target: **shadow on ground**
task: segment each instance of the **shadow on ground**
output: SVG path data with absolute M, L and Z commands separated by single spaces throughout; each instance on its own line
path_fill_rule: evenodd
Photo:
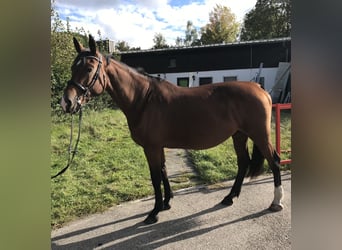
M 132 242 L 138 242 L 140 248 L 154 249 L 163 245 L 178 241 L 196 237 L 214 230 L 218 228 L 226 226 L 243 221 L 254 219 L 272 212 L 266 209 L 250 215 L 242 217 L 238 219 L 220 224 L 212 227 L 208 227 L 188 232 L 188 230 L 197 225 L 196 218 L 205 214 L 212 213 L 226 207 L 219 204 L 195 214 L 177 219 L 152 225 L 145 225 L 142 221 L 136 224 L 104 235 L 82 241 L 60 246 L 53 243 L 52 245 L 52 249 L 85 249 L 84 246 L 89 246 L 89 249 L 93 249 L 99 247 L 102 249 L 132 249 Z M 121 221 L 116 221 L 114 222 L 88 228 L 77 231 L 53 238 L 52 241 L 54 241 L 86 233 L 93 230 L 106 226 L 113 225 Z M 144 213 L 124 219 L 125 220 L 130 220 L 138 218 L 144 219 L 144 217 L 148 214 Z M 102 248 L 105 244 L 122 239 L 121 241 Z M 126 241 L 125 238 L 129 238 Z
M 200 236 L 207 233 L 222 227 L 233 225 L 237 223 L 252 220 L 272 213 L 265 209 L 243 216 L 238 217 L 232 220 L 222 220 L 222 223 L 217 223 L 212 226 L 202 224 L 200 217 L 204 215 L 206 216 L 212 214 L 217 213 L 222 209 L 229 209 L 221 204 L 218 204 L 198 212 L 179 218 L 161 222 L 151 225 L 146 225 L 142 222 L 147 215 L 147 213 L 143 213 L 121 219 L 111 222 L 66 233 L 52 238 L 52 250 L 65 249 L 135 249 L 139 248 L 148 249 L 153 249 L 175 242 L 189 239 Z M 176 195 L 188 195 L 192 193 L 197 193 L 201 192 L 208 193 L 216 192 L 226 187 L 216 187 L 209 189 L 204 187 L 195 189 L 184 190 L 176 193 Z M 273 177 L 272 176 L 261 179 L 247 182 L 245 186 L 265 184 L 273 182 Z M 61 240 L 80 236 L 84 234 L 88 235 L 85 239 L 79 240 L 75 242 L 58 245 L 54 242 Z M 110 231 L 100 235 L 90 236 L 92 231 L 100 230 L 105 227 L 110 227 Z M 291 179 L 291 174 L 281 176 L 284 181 Z M 124 223 L 128 226 L 121 227 L 116 224 L 132 221 L 132 223 Z M 135 223 L 138 218 L 141 222 Z

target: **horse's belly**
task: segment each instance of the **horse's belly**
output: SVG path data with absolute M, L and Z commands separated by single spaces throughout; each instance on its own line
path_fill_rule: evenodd
M 182 131 L 178 131 L 178 133 L 172 133 L 168 135 L 165 141 L 165 147 L 176 148 L 199 149 L 205 149 L 213 147 L 218 145 L 226 140 L 237 131 L 231 127 L 209 127 L 205 129 L 192 128 L 194 129 L 185 129 Z

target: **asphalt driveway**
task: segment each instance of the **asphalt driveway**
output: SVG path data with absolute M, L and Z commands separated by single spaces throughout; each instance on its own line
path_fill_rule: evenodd
M 182 190 L 175 192 L 175 196 L 171 201 L 172 209 L 159 213 L 159 220 L 156 224 L 146 225 L 142 222 L 153 207 L 154 203 L 153 197 L 127 203 L 114 207 L 103 213 L 90 216 L 71 223 L 62 228 L 52 231 L 51 238 L 51 245 L 52 249 L 142 249 L 291 249 L 291 172 L 282 172 L 284 192 L 284 210 L 276 213 L 269 212 L 267 209 L 273 199 L 273 175 L 264 175 L 252 180 L 245 179 L 240 197 L 234 200 L 234 204 L 228 208 L 219 203 L 227 195 L 233 182 L 229 181 L 213 186 L 201 186 Z

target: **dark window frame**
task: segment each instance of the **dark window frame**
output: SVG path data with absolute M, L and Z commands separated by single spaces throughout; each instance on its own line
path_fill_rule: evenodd
M 223 81 L 226 82 L 233 81 L 237 81 L 237 76 L 223 76 Z
M 213 77 L 199 77 L 199 85 L 212 84 L 213 82 Z
M 185 87 L 189 87 L 190 81 L 189 77 L 178 77 L 177 80 L 177 86 Z M 187 82 L 186 86 L 182 84 L 181 85 L 181 81 L 187 81 Z

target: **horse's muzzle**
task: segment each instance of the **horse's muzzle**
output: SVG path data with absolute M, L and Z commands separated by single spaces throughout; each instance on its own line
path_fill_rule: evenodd
M 68 98 L 65 96 L 64 95 L 61 99 L 61 106 L 64 112 L 73 114 L 78 112 L 81 106 L 80 102 L 75 100 L 73 101 L 72 101 Z

